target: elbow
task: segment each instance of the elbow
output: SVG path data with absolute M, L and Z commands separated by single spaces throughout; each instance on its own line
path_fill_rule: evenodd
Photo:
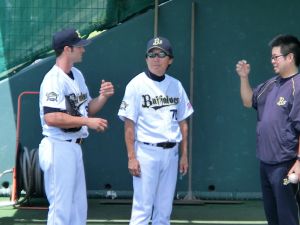
M 54 126 L 55 125 L 54 120 L 50 118 L 51 119 L 47 118 L 47 120 L 45 117 L 45 123 L 49 126 Z
M 244 107 L 249 108 L 253 107 L 252 106 L 252 97 L 250 98 L 242 98 L 242 102 Z
M 49 126 L 56 126 L 58 121 L 62 120 L 62 115 L 59 113 L 47 113 L 46 115 L 45 113 L 44 119 L 45 123 Z
M 247 108 L 251 108 L 252 107 L 252 103 L 250 102 L 243 102 L 243 106 Z

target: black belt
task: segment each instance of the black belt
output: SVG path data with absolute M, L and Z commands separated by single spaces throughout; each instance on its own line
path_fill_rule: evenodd
M 77 138 L 75 141 L 75 143 L 80 144 L 84 143 L 83 142 L 83 138 Z M 72 142 L 73 139 L 68 139 L 70 140 L 66 140 L 64 141 L 71 142 Z M 49 137 L 45 135 L 44 137 Z
M 161 147 L 165 149 L 172 148 L 178 143 L 174 142 L 165 142 L 155 143 L 151 143 L 143 142 L 143 144 L 154 146 L 159 147 Z
M 75 143 L 80 144 L 84 143 L 83 142 L 83 138 L 79 138 L 77 139 L 76 139 Z M 68 140 L 66 140 L 64 141 L 72 142 L 72 139 Z

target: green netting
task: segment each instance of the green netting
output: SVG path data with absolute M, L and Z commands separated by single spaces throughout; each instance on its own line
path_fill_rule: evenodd
M 81 35 L 88 35 L 94 30 L 100 31 L 114 26 L 132 16 L 149 8 L 154 6 L 154 0 L 46 0 L 0 0 L 0 78 L 12 73 L 18 66 L 27 64 L 32 62 L 36 59 L 42 57 L 51 50 L 51 39 L 54 32 L 62 28 L 69 27 L 74 27 L 80 31 Z M 165 1 L 161 0 L 160 3 Z

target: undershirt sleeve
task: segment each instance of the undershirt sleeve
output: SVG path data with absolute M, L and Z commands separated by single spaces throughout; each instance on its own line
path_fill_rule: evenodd
M 44 106 L 43 109 L 44 115 L 48 113 L 59 112 L 66 112 L 66 110 L 64 110 L 57 108 L 48 107 Z

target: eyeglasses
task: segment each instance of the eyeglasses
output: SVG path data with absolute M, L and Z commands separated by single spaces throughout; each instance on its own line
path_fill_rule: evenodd
M 152 58 L 158 57 L 159 58 L 164 58 L 168 55 L 164 52 L 163 51 L 156 53 L 152 52 L 148 52 L 146 55 L 147 57 Z
M 278 59 L 278 58 L 287 56 L 289 53 L 285 54 L 277 55 L 275 55 L 271 57 L 271 62 L 272 60 L 277 61 Z

